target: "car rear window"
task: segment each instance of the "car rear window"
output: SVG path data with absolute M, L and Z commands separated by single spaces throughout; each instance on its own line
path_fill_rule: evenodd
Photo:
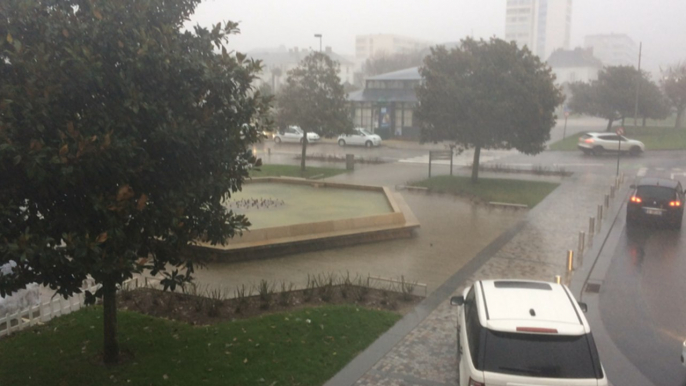
M 591 335 L 572 336 L 529 334 L 499 332 L 486 330 L 484 361 L 484 371 L 532 377 L 597 379 L 602 377 L 599 360 Z
M 637 189 L 637 196 L 643 198 L 648 198 L 660 200 L 672 200 L 675 196 L 675 190 L 671 188 L 660 186 L 639 186 Z

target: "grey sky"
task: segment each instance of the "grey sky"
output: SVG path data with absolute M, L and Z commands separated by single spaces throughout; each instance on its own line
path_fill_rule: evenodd
M 472 34 L 476 37 L 504 36 L 506 0 L 305 0 L 206 0 L 198 8 L 191 21 L 205 26 L 221 21 L 231 20 L 240 22 L 241 34 L 233 38 L 230 47 L 243 52 L 258 48 L 283 46 L 318 49 L 319 41 L 313 34 L 322 32 L 324 46 L 331 46 L 336 53 L 354 54 L 354 36 L 361 34 L 392 33 L 440 43 L 457 40 Z M 573 0 L 572 46 L 581 46 L 585 35 L 603 33 L 626 33 L 637 42 L 643 41 L 644 67 L 654 72 L 659 66 L 686 60 L 686 0 Z

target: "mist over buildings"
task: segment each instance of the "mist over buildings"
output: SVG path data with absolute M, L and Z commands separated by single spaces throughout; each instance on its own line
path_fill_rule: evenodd
M 686 38 L 683 33 L 683 19 L 686 15 L 686 2 L 679 0 L 642 1 L 638 0 L 463 0 L 444 1 L 386 0 L 365 1 L 295 0 L 286 2 L 273 0 L 253 0 L 248 2 L 235 0 L 207 0 L 200 5 L 188 24 L 208 25 L 227 20 L 240 21 L 241 34 L 232 39 L 230 46 L 237 51 L 245 52 L 281 47 L 285 49 L 318 50 L 320 41 L 314 34 L 322 34 L 322 44 L 340 55 L 354 57 L 356 52 L 356 36 L 374 34 L 396 35 L 437 44 L 457 41 L 468 36 L 487 38 L 494 36 L 505 39 L 508 7 L 525 6 L 534 2 L 536 7 L 547 7 L 551 15 L 569 6 L 569 41 L 567 46 L 561 48 L 572 49 L 585 46 L 587 35 L 625 35 L 636 45 L 643 43 L 643 68 L 655 74 L 660 68 L 686 59 Z M 548 56 L 556 47 L 550 45 L 538 52 Z

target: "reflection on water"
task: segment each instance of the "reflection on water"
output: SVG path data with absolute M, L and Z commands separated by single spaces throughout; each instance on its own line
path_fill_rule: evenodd
M 383 192 L 333 188 L 329 187 L 315 187 L 307 185 L 296 185 L 281 183 L 251 183 L 243 186 L 243 191 L 234 193 L 226 206 L 237 213 L 246 214 L 252 224 L 251 229 L 255 229 L 296 224 L 376 215 L 393 212 Z

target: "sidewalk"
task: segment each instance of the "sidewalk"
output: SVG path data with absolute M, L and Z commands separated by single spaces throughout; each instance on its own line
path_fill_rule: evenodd
M 455 385 L 457 376 L 455 359 L 456 341 L 456 313 L 449 303 L 450 296 L 461 292 L 463 288 L 477 279 L 515 278 L 553 281 L 556 274 L 565 277 L 566 251 L 577 249 L 579 231 L 587 231 L 589 218 L 596 215 L 597 205 L 601 204 L 613 181 L 609 176 L 581 175 L 566 179 L 559 188 L 528 213 L 527 217 L 495 240 L 459 271 L 451 277 L 416 308 L 329 381 L 326 386 L 359 385 Z M 602 233 L 610 229 L 612 219 L 605 219 L 602 224 Z M 598 244 L 603 237 L 600 232 L 595 238 Z

